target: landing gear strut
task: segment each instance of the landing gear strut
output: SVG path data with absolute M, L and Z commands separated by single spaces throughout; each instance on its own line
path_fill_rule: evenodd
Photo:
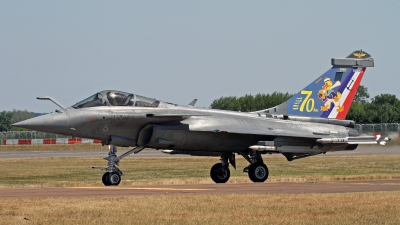
M 258 151 L 250 150 L 248 151 L 250 152 L 242 152 L 238 154 L 240 154 L 251 164 L 242 171 L 249 173 L 248 174 L 249 178 L 254 182 L 263 182 L 267 179 L 269 175 L 269 171 L 267 166 L 263 163 L 263 160 L 260 153 Z
M 109 145 L 109 156 L 105 158 L 104 159 L 108 161 L 108 167 L 106 168 L 107 172 L 103 175 L 102 180 L 102 181 L 105 186 L 117 186 L 121 181 L 121 176 L 123 175 L 122 171 L 119 170 L 117 166 L 119 163 L 120 159 L 116 156 L 117 151 L 117 147 L 114 145 Z
M 115 186 L 119 185 L 121 181 L 121 176 L 124 174 L 119 169 L 117 166 L 119 166 L 119 161 L 123 158 L 133 153 L 137 154 L 138 153 L 145 148 L 141 146 L 138 146 L 135 148 L 125 153 L 118 157 L 117 158 L 116 152 L 117 154 L 117 147 L 113 144 L 109 145 L 109 150 L 108 157 L 104 158 L 104 159 L 108 161 L 108 167 L 106 168 L 91 167 L 91 168 L 96 169 L 106 170 L 107 172 L 103 174 L 102 179 L 103 184 L 106 186 Z

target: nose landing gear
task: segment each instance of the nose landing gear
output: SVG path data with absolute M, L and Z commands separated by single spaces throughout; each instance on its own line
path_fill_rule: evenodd
M 94 169 L 106 170 L 107 172 L 103 174 L 102 179 L 103 184 L 106 186 L 117 186 L 119 185 L 121 181 L 121 177 L 123 174 L 121 170 L 116 166 L 118 166 L 121 159 L 133 153 L 137 154 L 138 153 L 144 149 L 144 147 L 142 146 L 138 146 L 135 148 L 121 155 L 121 156 L 117 157 L 116 152 L 117 154 L 117 148 L 115 145 L 111 145 L 110 144 L 109 149 L 108 157 L 104 158 L 104 159 L 108 161 L 108 167 L 106 168 L 90 167 Z

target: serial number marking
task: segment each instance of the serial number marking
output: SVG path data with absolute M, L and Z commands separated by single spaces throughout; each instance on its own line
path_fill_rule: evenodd
M 290 129 L 305 130 L 311 130 L 311 127 L 306 125 L 294 124 L 288 124 L 290 123 L 286 124 L 286 126 Z

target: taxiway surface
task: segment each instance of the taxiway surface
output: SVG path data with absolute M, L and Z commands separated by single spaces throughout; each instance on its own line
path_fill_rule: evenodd
M 360 192 L 395 191 L 400 191 L 400 180 L 365 180 L 363 181 L 345 181 L 323 182 L 311 182 L 297 183 L 293 182 L 265 183 L 216 184 L 199 184 L 177 185 L 147 185 L 129 186 L 107 187 L 83 187 L 39 188 L 10 188 L 0 189 L 0 198 L 25 197 L 100 197 L 123 196 L 148 195 L 171 195 L 194 194 L 288 194 L 311 193 L 337 193 Z

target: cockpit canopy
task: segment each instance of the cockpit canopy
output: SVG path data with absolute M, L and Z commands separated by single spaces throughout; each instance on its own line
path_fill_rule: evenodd
M 106 91 L 99 92 L 91 96 L 84 100 L 79 102 L 72 106 L 73 108 L 77 109 L 82 108 L 102 106 L 126 106 L 149 107 L 159 107 L 160 101 L 137 95 L 120 91 L 108 90 L 104 90 Z

